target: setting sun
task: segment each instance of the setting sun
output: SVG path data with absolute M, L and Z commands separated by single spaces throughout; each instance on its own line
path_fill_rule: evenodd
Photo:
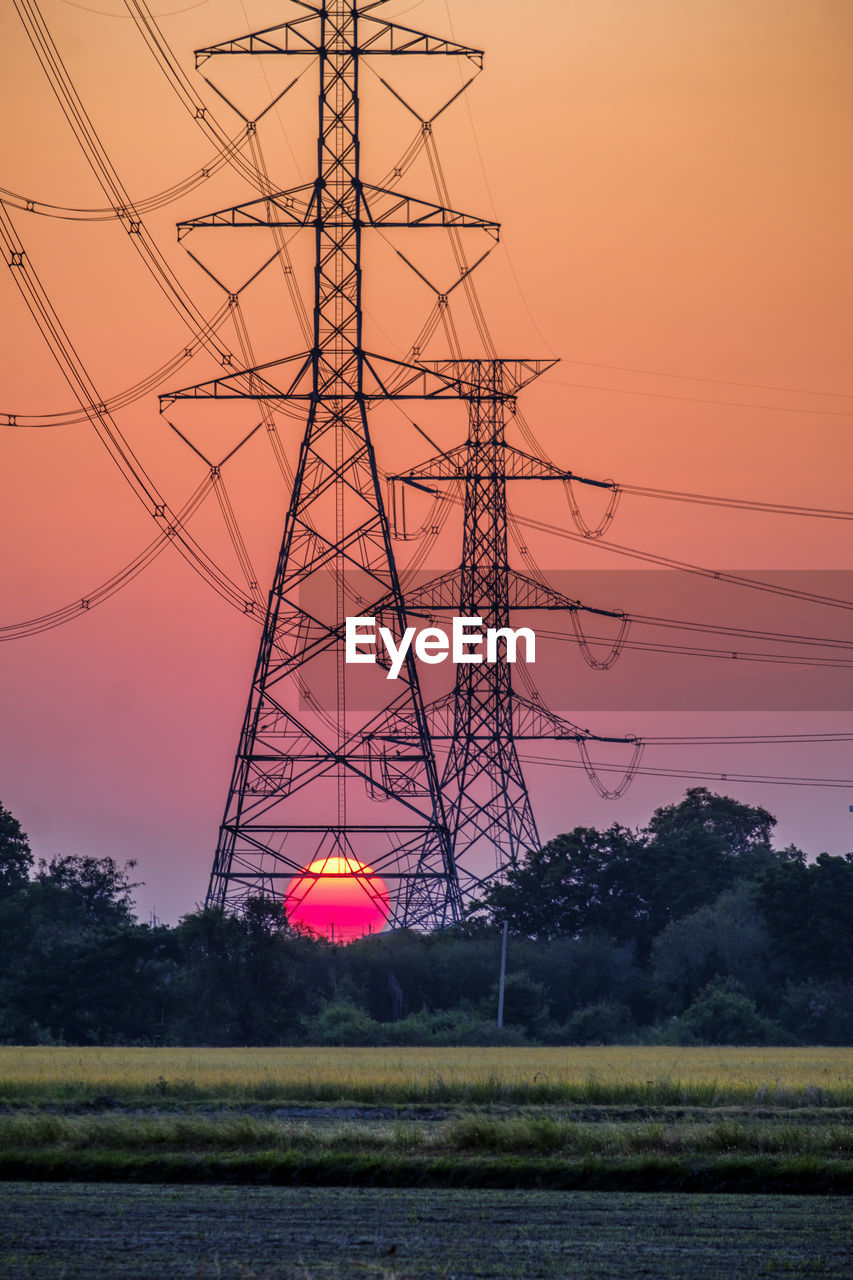
M 370 933 L 380 931 L 387 921 L 389 910 L 389 897 L 385 882 L 368 866 L 352 858 L 330 857 L 313 862 L 290 882 L 285 901 L 289 923 L 305 925 L 315 933 L 334 941 L 346 942 Z

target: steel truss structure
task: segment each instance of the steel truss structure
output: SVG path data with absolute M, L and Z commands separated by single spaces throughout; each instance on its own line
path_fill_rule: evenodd
M 513 412 L 518 391 L 553 366 L 554 361 L 483 359 L 456 362 L 457 376 L 466 388 L 469 422 L 466 443 L 391 478 L 392 485 L 431 489 L 438 482 L 455 482 L 463 486 L 464 520 L 461 564 L 458 569 L 406 592 L 408 614 L 430 618 L 445 611 L 482 619 L 483 628 L 509 629 L 513 611 L 559 610 L 573 615 L 582 612 L 618 619 L 625 628 L 624 615 L 585 605 L 510 567 L 508 554 L 506 485 L 508 480 L 569 481 L 572 475 L 505 442 L 506 417 Z M 551 739 L 578 743 L 585 762 L 587 741 L 634 742 L 625 738 L 602 738 L 548 711 L 537 698 L 526 697 L 515 689 L 505 647 L 495 663 L 479 662 L 457 666 L 454 691 L 426 706 L 432 741 L 449 747 L 441 781 L 450 820 L 454 858 L 464 897 L 478 893 L 489 880 L 541 843 L 516 745 L 518 741 Z
M 372 15 L 377 4 L 334 0 L 319 6 L 294 0 L 305 13 L 292 21 L 197 51 L 197 66 L 215 56 L 264 54 L 315 58 L 319 71 L 319 115 L 316 177 L 311 187 L 282 192 L 181 224 L 180 237 L 200 227 L 313 229 L 314 247 L 313 347 L 302 354 L 165 395 L 163 404 L 199 398 L 306 402 L 307 419 L 207 897 L 208 905 L 236 907 L 258 894 L 279 898 L 298 874 L 307 894 L 324 869 L 347 877 L 366 864 L 389 889 L 391 926 L 439 927 L 459 919 L 462 905 L 448 822 L 415 663 L 410 652 L 389 700 L 384 683 L 382 715 L 406 724 L 405 733 L 386 740 L 375 728 L 354 728 L 344 641 L 346 615 L 370 613 L 370 599 L 382 600 L 399 637 L 406 614 L 368 421 L 368 404 L 393 398 L 458 398 L 465 391 L 451 362 L 428 369 L 368 355 L 362 341 L 362 239 L 365 228 L 478 228 L 497 238 L 498 224 L 363 183 L 360 170 L 359 67 L 364 57 L 428 55 L 483 60 L 478 50 L 388 23 Z M 326 706 L 305 692 L 328 687 L 334 691 Z M 376 893 L 369 876 L 362 879 L 366 894 Z
M 507 628 L 512 610 L 586 608 L 508 567 L 506 482 L 509 478 L 570 480 L 570 475 L 505 444 L 505 419 L 519 391 L 554 361 L 447 358 L 406 363 L 366 351 L 363 344 L 362 236 L 369 229 L 477 229 L 497 241 L 499 224 L 362 180 L 360 165 L 359 69 L 362 59 L 378 55 L 458 57 L 482 66 L 482 51 L 377 19 L 373 0 L 291 1 L 305 12 L 294 20 L 196 51 L 197 67 L 218 56 L 291 56 L 316 58 L 320 85 L 315 181 L 179 223 L 179 239 L 201 228 L 313 230 L 314 238 L 313 340 L 311 349 L 160 396 L 163 408 L 184 400 L 254 400 L 265 407 L 304 402 L 306 424 L 208 891 L 207 905 L 238 908 L 255 895 L 309 894 L 320 877 L 357 875 L 367 865 L 390 891 L 390 926 L 438 928 L 460 920 L 465 897 L 540 841 L 515 743 L 523 739 L 555 738 L 584 744 L 592 736 L 515 691 L 507 661 L 459 666 L 453 692 L 426 707 L 411 647 L 392 693 L 375 690 L 378 711 L 355 727 L 351 677 L 345 659 L 346 616 L 375 615 L 400 638 L 409 618 L 445 610 L 482 618 L 484 627 Z M 468 406 L 469 428 L 466 444 L 396 478 L 403 485 L 463 479 L 465 491 L 461 568 L 403 596 L 367 414 L 377 402 L 458 399 Z M 358 879 L 367 896 L 381 897 L 378 883 L 369 874 Z M 441 776 L 433 744 L 450 744 Z M 316 690 L 333 690 L 327 701 Z

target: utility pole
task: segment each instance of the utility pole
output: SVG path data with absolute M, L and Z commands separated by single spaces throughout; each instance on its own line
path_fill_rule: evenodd
M 505 985 L 507 951 L 508 933 L 508 923 L 505 920 L 502 931 L 501 952 L 499 978 L 499 991 L 497 1021 L 497 1026 L 499 1029 L 503 1028 L 504 1022 L 504 1007 Z

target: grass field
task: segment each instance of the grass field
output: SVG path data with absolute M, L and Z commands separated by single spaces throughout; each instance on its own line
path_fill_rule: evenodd
M 765 1278 L 848 1280 L 853 1269 L 848 1202 L 832 1197 L 753 1196 L 428 1190 L 120 1186 L 7 1184 L 0 1199 L 0 1275 L 18 1280 L 214 1280 L 355 1280 L 359 1277 L 383 1277 L 387 1280 L 598 1280 L 759 1280 Z
M 850 1050 L 660 1049 L 224 1050 L 30 1049 L 0 1048 L 0 1179 L 77 1180 L 499 1188 L 523 1187 L 844 1193 L 853 1191 L 853 1093 Z
M 849 1195 L 853 1190 L 853 1051 L 842 1049 L 244 1049 L 104 1049 L 0 1047 L 0 1275 L 22 1280 L 184 1280 L 352 1280 L 359 1276 L 397 1280 L 637 1280 L 759 1280 L 768 1277 L 847 1279 L 853 1272 Z
M 25 1048 L 0 1046 L 0 1102 L 52 1100 L 87 1101 L 106 1096 L 122 1101 L 166 1098 L 203 1101 L 258 1102 L 276 1100 L 321 1102 L 456 1103 L 700 1104 L 705 1105 L 749 1104 L 853 1106 L 853 1048 L 699 1048 L 653 1047 L 330 1049 L 306 1048 L 233 1049 Z
M 8 1179 L 130 1180 L 429 1187 L 518 1187 L 772 1191 L 835 1193 L 853 1192 L 853 1128 L 850 1111 L 814 1112 L 798 1110 L 761 1119 L 739 1112 L 694 1112 L 689 1116 L 659 1120 L 598 1118 L 580 1122 L 545 1107 L 518 1111 L 439 1111 L 416 1121 L 384 1118 L 367 1112 L 347 1121 L 319 1110 L 308 1122 L 273 1113 L 262 1119 L 234 1108 L 212 1114 L 136 1111 L 64 1115 L 42 1110 L 0 1114 L 0 1177 Z

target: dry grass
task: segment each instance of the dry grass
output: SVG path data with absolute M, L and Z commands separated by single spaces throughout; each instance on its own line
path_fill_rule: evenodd
M 853 1101 L 853 1048 L 737 1048 L 620 1047 L 524 1048 L 263 1048 L 259 1049 L 0 1047 L 0 1099 L 95 1098 L 101 1095 L 236 1100 L 256 1099 L 489 1102 L 493 1101 L 664 1102 L 768 1102 L 850 1105 Z

